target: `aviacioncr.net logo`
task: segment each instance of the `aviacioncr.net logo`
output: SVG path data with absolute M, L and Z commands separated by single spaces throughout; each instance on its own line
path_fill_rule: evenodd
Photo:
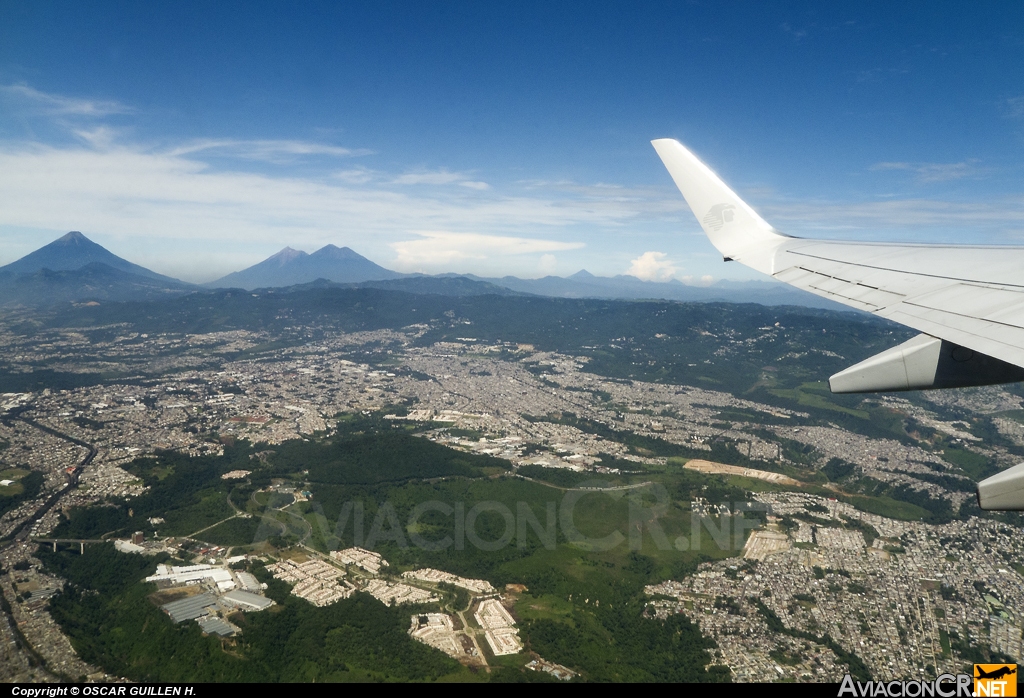
M 983 697 L 995 696 L 1002 697 L 1012 697 L 1017 695 L 1017 664 L 974 664 L 974 696 Z

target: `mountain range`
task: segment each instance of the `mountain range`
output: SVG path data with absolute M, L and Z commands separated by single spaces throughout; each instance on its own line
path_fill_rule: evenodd
M 849 311 L 845 307 L 772 281 L 720 282 L 710 286 L 690 286 L 675 280 L 664 282 L 646 281 L 630 276 L 599 277 L 582 270 L 568 277 L 547 276 L 536 280 L 513 277 L 489 278 L 466 274 L 405 274 L 386 269 L 346 247 L 328 245 L 310 254 L 288 247 L 257 264 L 199 286 L 166 277 L 115 255 L 76 230 L 0 269 L 0 306 L 38 306 L 70 302 L 148 300 L 218 288 L 238 288 L 247 290 L 320 286 L 361 286 L 423 294 L 451 295 L 524 294 L 570 298 L 639 299 L 660 299 L 695 302 L 717 301 L 771 305 L 795 305 Z
M 211 288 L 243 288 L 247 290 L 264 287 L 284 287 L 307 283 L 321 279 L 341 283 L 356 283 L 401 278 L 406 275 L 383 268 L 347 247 L 339 248 L 330 244 L 310 254 L 287 247 L 262 262 L 204 285 Z
M 676 280 L 662 282 L 642 280 L 631 275 L 619 275 L 612 277 L 601 277 L 582 270 L 568 277 L 549 276 L 538 279 L 520 279 L 516 277 L 488 278 L 466 275 L 464 277 L 524 293 L 556 297 L 573 298 L 626 299 L 632 300 L 658 299 L 688 302 L 706 302 L 717 301 L 742 303 L 751 302 L 767 305 L 795 305 L 835 310 L 850 310 L 842 305 L 794 289 L 776 281 L 753 281 L 739 282 L 723 280 L 709 286 L 691 286 Z

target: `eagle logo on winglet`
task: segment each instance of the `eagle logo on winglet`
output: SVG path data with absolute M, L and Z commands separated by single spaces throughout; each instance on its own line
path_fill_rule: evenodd
M 716 231 L 720 230 L 725 224 L 730 223 L 734 220 L 736 207 L 732 204 L 719 204 L 712 206 L 702 220 L 704 226 Z

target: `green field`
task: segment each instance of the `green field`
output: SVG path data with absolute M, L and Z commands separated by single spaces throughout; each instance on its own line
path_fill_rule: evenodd
M 20 495 L 24 492 L 24 486 L 21 481 L 24 478 L 29 475 L 31 471 L 20 469 L 7 469 L 0 472 L 0 481 L 5 480 L 14 480 L 12 484 L 5 486 L 0 486 L 0 497 L 12 497 Z
M 259 541 L 260 519 L 254 518 L 232 518 L 203 532 L 200 536 L 204 541 L 224 546 L 247 546 Z
M 16 507 L 22 502 L 30 500 L 39 494 L 46 480 L 41 472 L 15 468 L 0 471 L 0 480 L 14 480 L 11 485 L 0 487 L 0 515 L 7 511 Z
M 869 412 L 859 409 L 853 409 L 839 405 L 832 401 L 826 384 L 819 382 L 805 383 L 794 389 L 777 389 L 769 391 L 774 395 L 796 401 L 799 406 L 844 413 L 865 420 L 870 417 Z

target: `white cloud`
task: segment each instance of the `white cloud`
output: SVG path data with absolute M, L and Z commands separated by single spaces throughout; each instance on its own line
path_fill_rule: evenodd
M 547 271 L 556 253 L 584 246 L 563 240 L 588 240 L 581 262 L 597 273 L 613 274 L 641 248 L 667 250 L 693 273 L 695 282 L 719 260 L 704 239 L 684 200 L 670 184 L 645 186 L 534 180 L 488 185 L 489 174 L 442 169 L 373 170 L 380 160 L 351 161 L 371 151 L 293 139 L 206 139 L 156 146 L 130 140 L 131 128 L 101 117 L 132 113 L 132 109 L 116 102 L 47 95 L 24 85 L 0 86 L 0 110 L 32 109 L 62 130 L 64 145 L 0 141 L 0 192 L 0 265 L 22 249 L 9 243 L 12 229 L 34 230 L 43 236 L 74 229 L 118 239 L 143 251 L 154 240 L 181 259 L 154 266 L 185 266 L 216 244 L 228 251 L 279 249 L 284 244 L 311 250 L 328 243 L 351 246 L 385 265 L 414 270 L 451 271 L 443 265 L 466 261 L 464 271 L 528 274 Z M 954 241 L 977 242 L 982 233 L 997 242 L 1024 228 L 1024 196 L 952 201 L 895 198 L 860 202 L 787 200 L 777 192 L 747 190 L 762 215 L 782 230 L 803 236 L 843 230 L 842 237 L 914 237 L 931 240 L 967 230 Z M 926 181 L 947 181 L 982 172 L 973 159 L 960 163 L 879 163 L 875 169 L 903 172 Z M 647 279 L 679 278 L 683 265 L 662 252 L 648 252 L 632 260 L 628 273 Z M 302 159 L 301 175 L 294 170 L 254 165 L 252 161 L 293 162 Z M 684 241 L 698 245 L 685 252 L 679 248 Z
M 485 260 L 490 258 L 578 249 L 583 247 L 584 243 L 531 238 L 500 236 L 472 233 L 462 233 L 443 231 L 418 231 L 419 239 L 391 242 L 390 246 L 397 254 L 394 266 L 399 269 L 411 271 L 425 270 L 434 267 L 447 267 L 456 262 L 468 260 Z
M 75 229 L 133 240 L 198 240 L 204 244 L 291 245 L 314 249 L 327 243 L 352 245 L 379 257 L 394 248 L 408 265 L 434 257 L 464 258 L 495 253 L 497 241 L 504 241 L 501 254 L 523 255 L 576 248 L 577 244 L 554 241 L 586 234 L 597 238 L 630 222 L 655 218 L 670 222 L 685 204 L 666 187 L 639 192 L 604 185 L 530 189 L 513 183 L 497 190 L 478 176 L 442 168 L 386 172 L 363 166 L 311 170 L 306 162 L 303 172 L 253 167 L 252 161 L 287 163 L 311 157 L 337 159 L 365 155 L 371 151 L 295 139 L 200 139 L 157 146 L 130 140 L 131 131 L 82 118 L 132 113 L 133 109 L 112 101 L 82 100 L 47 94 L 24 85 L 0 87 L 0 99 L 31 106 L 76 139 L 76 143 L 0 142 L 0 191 L 4 191 L 0 228 L 58 232 Z M 483 236 L 479 252 L 450 238 L 428 242 L 408 239 L 419 230 L 442 230 L 455 234 Z M 537 260 L 519 260 L 533 268 Z M 181 245 L 183 258 L 190 246 Z
M 486 196 L 460 199 L 447 195 L 414 195 L 382 186 L 363 185 L 373 174 L 307 177 L 216 170 L 198 157 L 150 150 L 143 147 L 108 144 L 103 148 L 0 144 L 0 190 L 4 191 L 4 205 L 0 213 L 0 224 L 54 230 L 83 229 L 121 235 L 206 239 L 301 241 L 308 245 L 364 240 L 369 236 L 384 235 L 393 240 L 425 227 L 465 232 L 483 230 L 493 234 L 532 232 L 539 228 L 561 228 L 575 226 L 618 226 L 638 213 L 622 207 L 601 210 L 585 202 L 540 196 L 522 196 L 485 192 Z
M 1006 100 L 1004 106 L 1004 114 L 1006 118 L 1015 119 L 1019 119 L 1024 118 L 1024 96 L 1017 96 Z
M 331 177 L 340 181 L 351 184 L 365 184 L 377 178 L 377 173 L 364 168 L 357 168 L 353 169 L 332 172 Z
M 681 212 L 689 222 L 690 209 L 676 187 L 670 185 L 654 186 L 627 186 L 598 183 L 594 184 L 583 184 L 567 180 L 519 180 L 518 184 L 530 190 L 544 191 L 547 196 L 559 194 L 569 197 L 581 206 L 585 205 L 592 210 L 613 214 L 618 211 L 630 211 L 632 216 L 643 220 L 677 218 Z
M 540 258 L 538 268 L 543 274 L 552 274 L 556 269 L 557 265 L 557 261 L 555 256 L 551 254 L 543 254 Z
M 404 185 L 418 185 L 422 184 L 431 185 L 443 185 L 462 181 L 465 177 L 461 174 L 447 171 L 448 170 L 440 170 L 431 172 L 406 173 L 395 178 L 392 183 Z
M 437 186 L 453 184 L 479 191 L 485 191 L 491 189 L 490 185 L 485 182 L 468 179 L 466 174 L 441 169 L 434 171 L 408 172 L 394 178 L 391 183 L 401 185 L 433 185 Z
M 24 84 L 15 84 L 11 85 L 0 85 L 0 97 L 5 101 L 19 105 L 32 111 L 52 116 L 71 116 L 100 117 L 118 114 L 127 114 L 134 113 L 134 109 L 113 100 L 96 100 L 75 98 L 41 92 Z
M 781 29 L 798 41 L 806 37 L 808 33 L 806 29 L 795 29 L 788 23 L 784 23 L 780 25 Z
M 79 138 L 94 149 L 106 149 L 112 146 L 117 135 L 117 130 L 104 126 L 100 126 L 90 129 L 76 129 L 72 132 Z
M 783 231 L 792 232 L 816 230 L 856 230 L 879 231 L 929 229 L 936 231 L 960 230 L 963 243 L 963 230 L 973 231 L 970 237 L 974 240 L 979 229 L 1001 229 L 1024 226 L 1024 200 L 1020 196 L 991 201 L 964 202 L 923 199 L 890 199 L 882 201 L 851 202 L 847 203 L 826 201 L 790 202 L 765 205 L 760 212 L 764 217 Z
M 351 157 L 369 155 L 372 151 L 364 149 L 353 149 L 318 143 L 296 140 L 243 140 L 222 139 L 194 141 L 172 149 L 168 154 L 175 156 L 189 155 L 212 151 L 216 154 L 221 154 L 232 157 L 269 162 L 293 162 L 297 157 L 323 155 L 335 157 Z
M 654 251 L 648 251 L 632 261 L 626 274 L 633 276 L 646 281 L 666 281 L 670 279 L 676 274 L 677 270 L 675 263 L 668 258 L 666 253 Z
M 885 171 L 900 170 L 913 172 L 919 182 L 926 183 L 949 181 L 976 176 L 983 173 L 983 170 L 977 167 L 975 158 L 956 163 L 920 163 L 898 162 L 880 162 L 870 167 L 872 171 Z

